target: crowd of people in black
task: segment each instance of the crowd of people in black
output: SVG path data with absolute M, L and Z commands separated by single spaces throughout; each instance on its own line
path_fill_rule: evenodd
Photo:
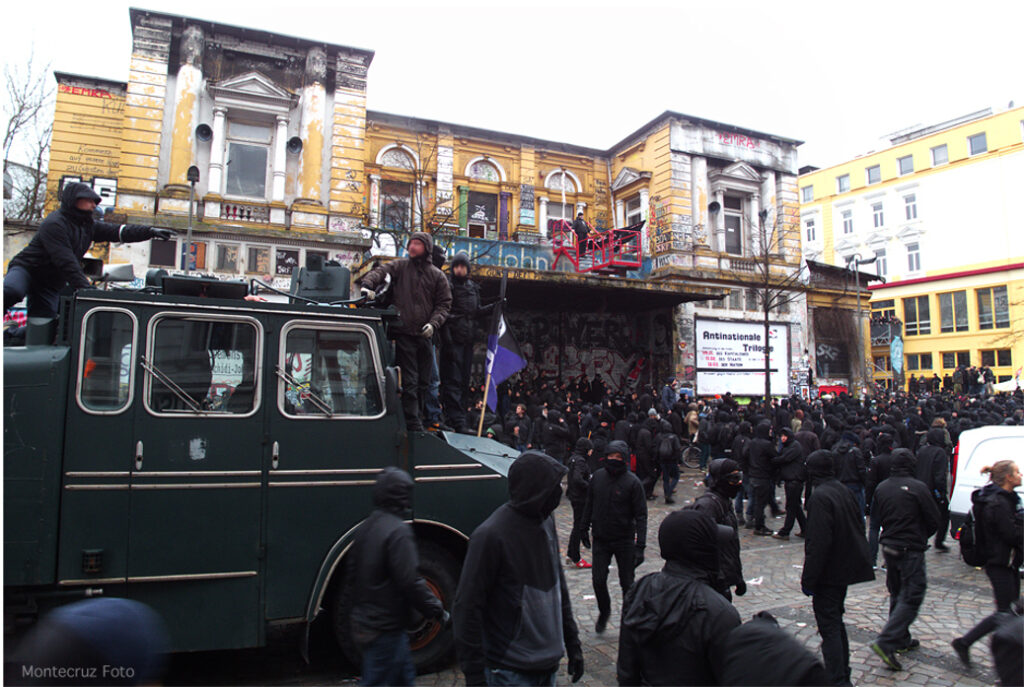
M 823 666 L 797 651 L 754 666 L 757 671 L 790 664 L 786 684 L 850 684 L 849 644 L 842 618 L 847 586 L 885 575 L 890 598 L 890 617 L 870 647 L 888 668 L 900 671 L 899 655 L 920 645 L 909 632 L 927 593 L 926 551 L 948 552 L 950 456 L 961 432 L 985 425 L 1024 425 L 1024 394 L 977 395 L 944 391 L 902 394 L 859 400 L 843 395 L 810 401 L 799 397 L 742 404 L 730 397 L 688 400 L 671 379 L 660 390 L 648 387 L 626 394 L 614 394 L 600 384 L 516 383 L 501 396 L 506 413 L 484 412 L 488 435 L 521 451 L 542 452 L 567 468 L 567 494 L 573 510 L 573 526 L 567 550 L 569 566 L 589 568 L 580 546 L 593 548 L 593 582 L 599 610 L 596 632 L 603 632 L 611 612 L 607 588 L 609 562 L 616 562 L 624 599 L 620 626 L 619 680 L 623 684 L 730 684 L 722 654 L 730 632 L 772 633 L 770 619 L 758 618 L 742 626 L 730 600 L 746 592 L 738 534 L 740 527 L 773 539 L 804 538 L 806 560 L 801 585 L 812 601 L 822 640 Z M 999 612 L 952 645 L 958 656 L 969 665 L 968 646 L 979 637 L 999 627 L 1019 595 L 1023 510 L 1015 492 L 1013 460 L 998 463 L 989 489 L 1001 495 L 985 526 L 1000 553 L 990 572 Z M 663 571 L 634 582 L 633 571 L 644 559 L 648 501 L 660 498 L 674 504 L 681 452 L 686 445 L 699 447 L 706 490 L 694 503 L 684 505 L 665 519 L 659 530 L 660 553 L 667 562 Z M 1002 665 L 1021 649 L 1016 624 L 1011 647 L 1003 656 Z M 766 513 L 786 517 L 778 531 L 768 529 Z

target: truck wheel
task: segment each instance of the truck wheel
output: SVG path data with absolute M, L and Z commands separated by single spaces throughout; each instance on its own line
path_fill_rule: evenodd
M 409 639 L 413 660 L 418 673 L 432 672 L 446 666 L 450 661 L 454 644 L 451 630 L 443 628 L 439 622 L 427 620 L 413 609 Z M 455 595 L 460 567 L 455 557 L 444 548 L 432 542 L 422 540 L 418 545 L 420 564 L 420 573 L 433 593 L 441 600 L 446 610 L 451 611 Z M 354 589 L 351 560 L 346 560 L 340 572 L 342 576 L 335 595 L 333 622 L 336 641 L 347 658 L 358 668 L 362 663 L 361 652 L 353 640 L 350 622 L 351 610 L 354 604 Z

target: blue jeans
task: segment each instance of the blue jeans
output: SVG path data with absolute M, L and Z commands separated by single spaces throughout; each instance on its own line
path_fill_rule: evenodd
M 432 361 L 432 367 L 429 378 L 427 393 L 424 402 L 425 417 L 428 422 L 440 422 L 442 417 L 440 403 L 440 381 L 439 368 L 437 360 L 437 350 L 431 345 Z
M 539 687 L 555 687 L 556 681 L 557 669 L 547 673 L 526 673 L 500 668 L 486 668 L 485 677 L 488 686 Z
M 415 674 L 407 633 L 400 630 L 381 635 L 363 649 L 362 675 L 359 684 L 368 686 L 381 685 L 413 685 Z

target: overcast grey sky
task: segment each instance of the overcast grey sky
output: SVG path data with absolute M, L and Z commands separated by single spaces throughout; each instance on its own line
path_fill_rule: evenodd
M 55 70 L 125 81 L 131 49 L 129 5 L 376 51 L 369 75 L 368 108 L 601 148 L 609 147 L 663 111 L 672 110 L 805 141 L 799 152 L 800 164 L 824 167 L 874 149 L 884 134 L 914 125 L 932 123 L 990 106 L 1003 110 L 1011 99 L 1024 104 L 1024 60 L 1021 48 L 1024 1 L 918 2 L 865 0 L 857 3 L 801 2 L 681 1 L 659 6 L 573 2 L 507 6 L 480 0 L 462 5 L 404 7 L 387 3 L 152 0 L 80 2 L 16 0 L 3 6 L 3 61 L 21 63 L 33 47 L 37 58 Z

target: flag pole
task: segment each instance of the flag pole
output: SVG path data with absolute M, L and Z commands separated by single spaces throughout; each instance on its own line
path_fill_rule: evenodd
M 477 437 L 481 437 L 483 428 L 485 414 L 487 407 L 487 401 L 491 379 L 491 375 L 489 372 L 486 377 L 483 399 L 478 426 L 478 430 Z

